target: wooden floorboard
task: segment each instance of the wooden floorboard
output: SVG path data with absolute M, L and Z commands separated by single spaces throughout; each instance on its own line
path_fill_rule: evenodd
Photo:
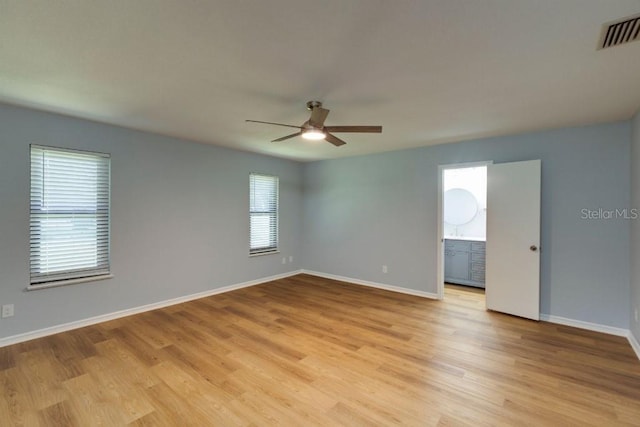
M 6 347 L 0 349 L 0 425 L 5 426 L 189 426 L 395 426 L 490 426 L 590 426 L 640 425 L 640 364 L 626 339 L 549 323 L 526 320 L 485 310 L 482 290 L 447 285 L 443 302 L 304 275 L 292 277 Z

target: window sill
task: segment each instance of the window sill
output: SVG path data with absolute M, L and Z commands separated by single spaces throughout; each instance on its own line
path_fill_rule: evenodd
M 273 250 L 275 251 L 264 252 L 249 254 L 249 257 L 255 257 L 267 255 L 276 254 L 280 253 L 280 251 L 278 250 Z
M 30 285 L 26 289 L 26 291 L 32 291 L 51 288 L 83 283 L 104 280 L 114 278 L 113 274 L 106 274 L 104 275 L 92 276 L 88 277 L 56 281 Z

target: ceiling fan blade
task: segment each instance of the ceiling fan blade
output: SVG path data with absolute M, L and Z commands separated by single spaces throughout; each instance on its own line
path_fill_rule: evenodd
M 309 123 L 313 126 L 318 127 L 322 127 L 328 115 L 330 110 L 317 106 L 312 108 L 311 118 L 310 116 Z
M 279 142 L 288 139 L 298 136 L 302 134 L 302 132 L 299 132 L 292 134 L 270 141 L 273 142 Z
M 346 144 L 346 142 L 327 132 L 326 131 L 326 135 L 325 140 L 333 145 L 338 147 Z
M 250 120 L 244 120 L 247 122 L 258 123 L 274 125 L 288 127 L 296 128 L 301 129 L 301 127 L 299 126 L 290 125 L 278 123 L 262 121 Z
M 325 126 L 325 130 L 329 132 L 336 132 L 340 133 L 340 132 L 363 133 L 382 133 L 382 126 Z

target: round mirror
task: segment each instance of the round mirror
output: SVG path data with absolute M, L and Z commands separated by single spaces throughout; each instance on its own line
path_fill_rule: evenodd
M 474 195 L 467 190 L 460 188 L 448 189 L 444 194 L 444 221 L 452 225 L 461 225 L 469 223 L 478 214 L 478 204 Z

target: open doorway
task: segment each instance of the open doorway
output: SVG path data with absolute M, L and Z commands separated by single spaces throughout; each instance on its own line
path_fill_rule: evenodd
M 492 162 L 481 162 L 440 166 L 439 175 L 439 195 L 438 292 L 440 298 L 470 298 L 484 304 L 486 245 L 487 165 Z

